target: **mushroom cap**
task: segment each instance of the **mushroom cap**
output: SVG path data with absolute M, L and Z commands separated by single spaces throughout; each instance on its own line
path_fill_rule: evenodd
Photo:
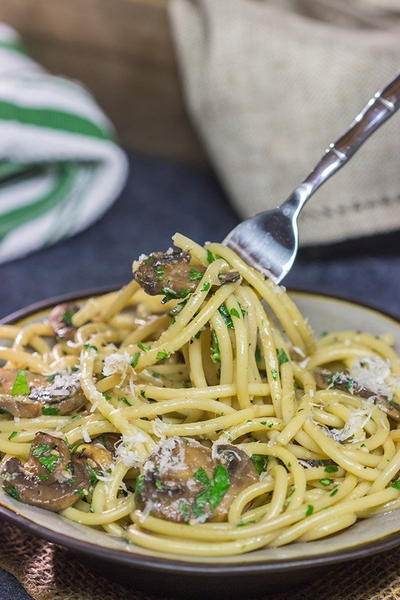
M 28 461 L 24 464 L 14 456 L 5 460 L 0 471 L 0 475 L 3 481 L 3 489 L 15 498 L 25 503 L 55 511 L 60 511 L 74 504 L 80 497 L 79 492 L 89 486 L 88 474 L 84 460 L 72 459 L 67 443 L 55 435 L 39 432 L 32 443 Z
M 71 319 L 72 315 L 78 311 L 79 307 L 73 303 L 65 303 L 54 306 L 48 318 L 48 322 L 58 339 L 69 340 L 73 339 L 77 328 L 72 325 Z
M 227 444 L 217 446 L 214 452 L 194 439 L 174 437 L 161 442 L 144 465 L 143 474 L 137 485 L 136 495 L 138 507 L 160 518 L 177 522 L 187 522 L 192 518 L 200 518 L 200 520 L 225 520 L 231 504 L 239 492 L 259 479 L 253 464 L 247 454 L 235 446 Z M 222 465 L 225 469 L 228 484 L 215 508 L 207 504 L 200 516 L 196 510 L 196 503 L 200 495 L 213 486 L 217 467 Z

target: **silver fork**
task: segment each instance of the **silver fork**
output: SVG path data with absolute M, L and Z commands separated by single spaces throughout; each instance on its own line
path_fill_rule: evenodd
M 223 242 L 234 250 L 249 264 L 278 283 L 286 276 L 292 266 L 298 250 L 298 233 L 297 218 L 305 204 L 316 190 L 343 166 L 347 163 L 366 140 L 373 133 L 400 108 L 400 73 L 389 84 L 375 94 L 355 119 L 347 131 L 334 143 L 330 144 L 325 153 L 308 176 L 294 190 L 287 200 L 275 209 L 262 212 L 242 222 L 230 232 Z

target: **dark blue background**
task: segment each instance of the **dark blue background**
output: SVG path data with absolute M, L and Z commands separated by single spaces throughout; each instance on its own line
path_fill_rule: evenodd
M 172 234 L 179 231 L 200 242 L 221 240 L 240 220 L 230 206 L 216 179 L 212 174 L 190 167 L 141 156 L 131 155 L 131 170 L 128 183 L 120 198 L 104 218 L 82 234 L 25 258 L 0 266 L 0 312 L 2 316 L 39 300 L 72 291 L 111 285 L 118 286 L 130 280 L 132 259 L 144 252 L 168 248 Z M 292 271 L 285 281 L 285 285 L 352 298 L 368 303 L 400 316 L 400 233 L 372 237 L 321 248 L 303 249 Z M 0 570 L 0 599 L 25 600 L 29 597 L 12 577 Z

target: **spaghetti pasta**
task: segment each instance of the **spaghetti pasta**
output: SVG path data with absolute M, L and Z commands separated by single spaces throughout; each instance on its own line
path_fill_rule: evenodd
M 357 519 L 400 506 L 400 404 L 400 361 L 391 337 L 351 331 L 336 332 L 317 338 L 283 287 L 277 286 L 242 261 L 232 250 L 220 244 L 200 245 L 177 233 L 173 243 L 185 253 L 191 288 L 176 291 L 166 285 L 165 297 L 147 295 L 134 279 L 120 291 L 88 300 L 71 309 L 67 307 L 62 316 L 73 336 L 60 337 L 46 318 L 44 322 L 1 326 L 0 371 L 0 440 L 2 486 L 5 492 L 19 500 L 56 510 L 64 517 L 126 539 L 137 545 L 162 552 L 203 556 L 221 556 L 329 536 L 351 526 Z M 156 272 L 162 280 L 165 268 L 156 264 Z M 62 490 L 64 500 L 49 498 Z

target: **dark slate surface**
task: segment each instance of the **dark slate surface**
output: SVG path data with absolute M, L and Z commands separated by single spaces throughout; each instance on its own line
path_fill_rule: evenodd
M 225 235 L 239 220 L 227 201 L 215 178 L 211 174 L 186 166 L 178 165 L 167 161 L 132 155 L 131 174 L 126 188 L 117 202 L 104 218 L 82 234 L 50 248 L 0 267 L 0 312 L 3 316 L 28 304 L 59 294 L 98 286 L 121 285 L 129 280 L 131 260 L 141 253 L 168 247 L 172 233 L 179 231 L 200 242 L 223 239 Z M 303 250 L 290 275 L 285 281 L 285 285 L 348 297 L 369 303 L 400 316 L 400 234 L 396 233 L 328 247 Z M 27 595 L 13 578 L 0 570 L 0 599 L 26 600 Z

